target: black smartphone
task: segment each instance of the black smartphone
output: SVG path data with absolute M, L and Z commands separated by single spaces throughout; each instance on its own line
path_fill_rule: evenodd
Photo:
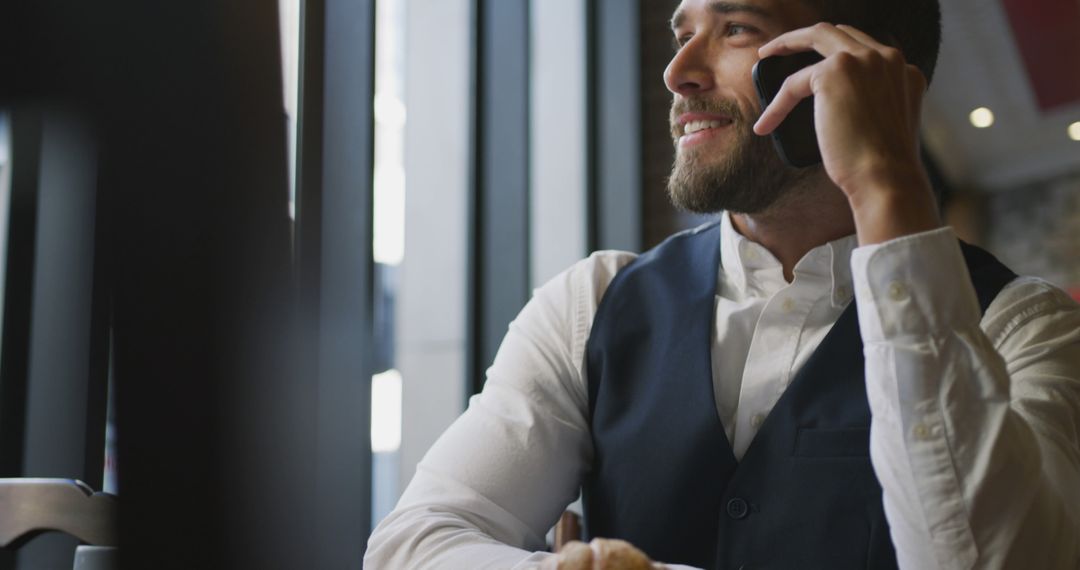
M 804 168 L 822 163 L 820 151 L 814 126 L 814 109 L 813 96 L 801 101 L 771 134 L 774 145 L 783 161 L 791 167 Z M 822 56 L 816 52 L 801 52 L 796 54 L 763 58 L 754 67 L 752 73 L 754 82 L 763 110 L 768 106 L 779 91 L 784 81 L 787 77 L 800 70 L 823 60 Z

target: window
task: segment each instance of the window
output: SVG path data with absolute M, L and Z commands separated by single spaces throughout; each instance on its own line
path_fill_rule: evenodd
M 10 138 L 10 121 L 7 114 L 0 110 L 0 268 L 6 268 L 6 247 L 8 231 L 11 165 Z M 2 322 L 4 295 L 4 274 L 0 270 L 0 322 Z M 2 327 L 0 327 L 0 340 L 2 340 Z
M 298 103 L 299 86 L 298 81 L 300 26 L 300 0 L 280 0 L 279 5 L 283 74 L 283 101 L 287 124 L 287 154 L 289 189 L 289 209 L 290 217 L 295 220 L 296 164 Z
M 373 454 L 372 493 L 372 527 L 391 511 L 398 497 L 399 457 L 402 423 L 402 375 L 396 367 L 395 350 L 395 302 L 399 269 L 404 259 L 405 213 L 405 183 L 404 146 L 406 107 L 404 102 L 405 76 L 405 0 L 377 0 L 376 5 L 376 52 L 374 112 L 375 121 L 373 227 L 373 256 L 375 263 L 374 313 L 375 375 L 372 380 L 371 407 L 371 442 Z
M 371 256 L 374 261 L 374 282 L 372 305 L 373 375 L 370 379 L 371 399 L 370 441 L 372 452 L 372 505 L 371 522 L 373 526 L 391 510 L 398 497 L 399 451 L 401 440 L 402 374 L 395 366 L 395 306 L 399 270 L 404 258 L 405 189 L 404 140 L 406 115 L 404 102 L 405 58 L 404 52 L 405 0 L 376 0 L 375 93 L 369 104 L 374 116 L 374 159 L 372 179 L 373 202 Z M 299 0 L 283 0 L 279 5 L 282 39 L 283 104 L 287 122 L 288 155 L 290 187 L 290 216 L 296 221 L 297 152 L 298 128 L 301 110 L 299 98 L 301 75 L 300 45 L 318 38 L 301 38 L 301 17 L 304 7 Z M 358 244 L 354 255 L 363 256 L 364 252 Z

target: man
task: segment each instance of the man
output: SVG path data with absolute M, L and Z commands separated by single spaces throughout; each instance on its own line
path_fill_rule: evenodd
M 920 105 L 938 53 L 939 11 L 936 0 L 684 0 L 671 20 L 678 48 L 664 76 L 674 98 L 671 123 L 678 153 L 668 189 L 675 204 L 697 212 L 725 212 L 718 222 L 676 236 L 643 256 L 600 251 L 543 286 L 513 323 L 490 371 L 485 389 L 426 456 L 396 509 L 373 534 L 366 563 L 379 568 L 642 567 L 646 559 L 705 568 L 1077 568 L 1080 554 L 1080 310 L 1065 294 L 1036 279 L 1017 277 L 986 253 L 963 245 L 941 223 L 918 149 Z M 766 137 L 799 101 L 812 95 L 823 166 L 798 171 L 781 164 Z M 792 76 L 769 108 L 760 110 L 749 71 L 761 57 L 814 50 L 826 59 Z M 589 537 L 608 538 L 555 555 L 543 553 L 543 535 L 581 489 Z

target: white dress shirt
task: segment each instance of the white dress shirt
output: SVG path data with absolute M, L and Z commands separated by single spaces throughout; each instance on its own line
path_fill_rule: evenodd
M 814 248 L 795 266 L 793 282 L 785 282 L 780 264 L 766 249 L 736 233 L 727 214 L 722 219 L 722 240 L 712 353 L 715 402 L 737 459 L 742 457 L 766 415 L 854 296 L 864 345 L 868 399 L 872 414 L 870 451 L 901 568 L 1077 568 L 1080 561 L 1080 345 L 1080 307 L 1060 290 L 1035 278 L 1019 278 L 1008 285 L 981 316 L 953 231 L 945 228 L 857 249 L 854 235 Z M 513 322 L 489 371 L 485 388 L 425 456 L 395 510 L 373 532 L 365 559 L 367 568 L 532 568 L 546 558 L 544 535 L 576 495 L 594 454 L 589 433 L 585 349 L 594 313 L 612 277 L 636 257 L 630 253 L 606 251 L 593 254 L 542 286 Z

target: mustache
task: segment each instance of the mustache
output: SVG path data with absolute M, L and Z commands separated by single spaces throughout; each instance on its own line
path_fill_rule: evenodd
M 743 121 L 744 117 L 742 112 L 738 105 L 733 101 L 725 99 L 718 99 L 714 100 L 695 98 L 677 98 L 672 105 L 669 118 L 671 132 L 673 139 L 678 139 L 683 133 L 683 125 L 678 124 L 678 117 L 687 113 L 706 113 L 721 114 L 731 118 L 733 122 L 739 123 Z

